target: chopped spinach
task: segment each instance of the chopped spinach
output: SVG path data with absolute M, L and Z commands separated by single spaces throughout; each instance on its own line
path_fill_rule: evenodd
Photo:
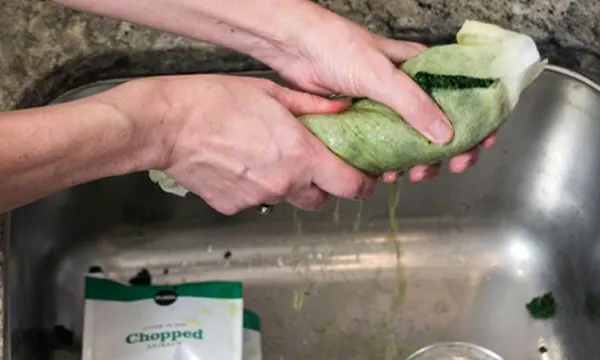
M 493 85 L 498 79 L 486 78 L 478 78 L 460 75 L 450 75 L 434 74 L 426 72 L 417 72 L 412 78 L 425 92 L 431 95 L 431 92 L 436 89 L 460 89 L 483 88 L 487 88 Z M 335 100 L 349 98 L 344 95 L 338 94 L 332 94 L 327 98 Z M 350 101 L 354 104 L 368 98 L 362 97 L 352 97 Z
M 433 74 L 425 72 L 418 72 L 414 75 L 413 79 L 422 89 L 428 93 L 435 89 L 460 89 L 483 88 L 487 88 L 494 84 L 496 80 L 488 78 L 479 78 L 457 75 L 447 75 Z
M 556 312 L 556 302 L 551 292 L 548 292 L 540 296 L 533 298 L 530 302 L 526 304 L 526 307 L 532 317 L 536 319 L 546 319 L 550 318 L 554 316 Z

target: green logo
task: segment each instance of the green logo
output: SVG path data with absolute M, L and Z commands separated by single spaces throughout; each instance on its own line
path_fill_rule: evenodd
M 128 335 L 125 340 L 127 344 L 145 343 L 154 342 L 173 342 L 178 341 L 184 339 L 191 339 L 202 340 L 203 338 L 202 330 L 200 329 L 194 331 L 174 331 L 160 332 L 146 333 L 142 332 L 138 333 L 132 333 Z

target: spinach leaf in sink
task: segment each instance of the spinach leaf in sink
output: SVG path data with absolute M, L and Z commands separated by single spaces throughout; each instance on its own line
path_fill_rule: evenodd
M 553 317 L 556 313 L 556 302 L 551 292 L 548 292 L 540 296 L 534 297 L 528 304 L 527 302 L 526 307 L 532 317 L 536 319 L 547 319 Z

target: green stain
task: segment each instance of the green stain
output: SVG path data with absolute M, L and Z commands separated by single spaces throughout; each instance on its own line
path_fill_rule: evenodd
M 404 359 L 419 347 L 413 346 L 404 346 L 395 339 L 389 323 L 382 321 L 380 328 L 366 333 L 359 328 L 343 329 L 338 326 L 332 321 L 325 324 L 318 332 L 317 340 L 308 344 L 307 348 L 303 349 L 302 358 L 314 358 L 315 354 L 319 355 L 318 359 L 334 359 L 341 358 L 341 353 L 346 353 L 349 346 L 353 347 L 352 355 L 344 358 L 348 360 L 395 360 Z
M 296 311 L 300 311 L 302 308 L 304 304 L 305 296 L 305 291 L 297 290 L 296 288 L 293 293 L 292 304 L 292 308 Z

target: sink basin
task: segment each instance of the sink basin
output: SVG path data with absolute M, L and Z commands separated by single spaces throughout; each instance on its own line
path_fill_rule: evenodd
M 598 303 L 600 296 L 600 185 L 600 86 L 566 69 L 550 66 L 524 94 L 515 112 L 499 134 L 496 147 L 483 152 L 477 166 L 463 174 L 444 173 L 432 181 L 415 184 L 402 180 L 396 186 L 380 183 L 373 198 L 365 202 L 331 199 L 326 210 L 313 213 L 298 211 L 287 205 L 279 205 L 267 216 L 252 208 L 233 216 L 222 216 L 192 194 L 182 198 L 163 192 L 142 173 L 103 179 L 72 188 L 11 212 L 9 216 L 5 279 L 5 360 L 57 359 L 57 355 L 79 357 L 83 318 L 83 275 L 91 266 L 98 265 L 113 276 L 127 279 L 146 267 L 156 283 L 221 279 L 242 280 L 245 288 L 245 306 L 257 312 L 262 319 L 264 359 L 404 359 L 417 349 L 441 342 L 467 342 L 491 350 L 507 360 L 550 359 L 594 359 L 600 355 L 600 314 Z M 555 317 L 544 320 L 532 319 L 525 306 L 532 298 L 551 291 L 558 305 Z M 69 91 L 54 102 L 68 101 L 109 89 L 129 79 L 117 79 Z M 57 342 L 57 324 L 74 331 L 73 343 Z M 276 78 L 275 74 L 262 72 L 243 75 Z

